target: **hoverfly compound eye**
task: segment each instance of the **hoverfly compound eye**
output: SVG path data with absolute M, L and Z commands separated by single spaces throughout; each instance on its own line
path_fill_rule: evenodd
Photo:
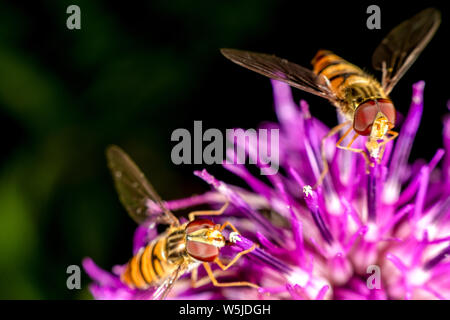
M 193 240 L 186 240 L 186 249 L 189 255 L 198 260 L 206 262 L 210 262 L 214 261 L 219 254 L 219 248 L 211 244 L 204 243 Z M 192 234 L 192 233 L 201 229 L 214 229 L 215 225 L 213 222 L 207 219 L 200 219 L 190 222 L 186 227 L 186 235 Z
M 210 220 L 206 219 L 199 219 L 197 220 L 191 221 L 186 227 L 186 233 L 189 234 L 200 229 L 203 229 L 214 228 L 215 224 Z
M 188 240 L 186 244 L 186 249 L 189 255 L 196 259 L 200 261 L 208 262 L 212 262 L 213 261 L 218 257 L 219 253 L 219 248 L 215 247 L 214 245 Z
M 388 99 L 377 99 L 377 103 L 380 111 L 384 114 L 392 126 L 396 125 L 395 124 L 396 118 L 396 113 L 395 108 L 392 102 Z
M 366 136 L 370 135 L 371 130 L 377 114 L 379 110 L 377 105 L 374 100 L 368 100 L 359 106 L 356 110 L 354 116 L 353 128 L 359 135 Z

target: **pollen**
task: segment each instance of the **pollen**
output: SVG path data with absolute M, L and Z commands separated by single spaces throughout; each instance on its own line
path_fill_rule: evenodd
M 240 240 L 240 237 L 238 233 L 236 232 L 231 232 L 229 236 L 229 241 L 233 243 L 235 243 Z
M 309 185 L 307 185 L 303 187 L 303 192 L 305 195 L 306 196 L 311 196 L 312 194 L 312 187 Z

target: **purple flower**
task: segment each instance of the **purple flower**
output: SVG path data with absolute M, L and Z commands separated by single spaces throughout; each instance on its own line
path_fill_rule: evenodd
M 310 115 L 308 104 L 302 100 L 299 106 L 294 103 L 289 86 L 281 82 L 272 81 L 278 123 L 264 123 L 262 128 L 280 129 L 279 173 L 261 178 L 253 175 L 245 165 L 223 164 L 224 168 L 242 179 L 248 186 L 248 190 L 231 185 L 217 179 L 205 170 L 194 173 L 212 187 L 212 191 L 198 196 L 166 202 L 171 211 L 206 203 L 218 208 L 226 198 L 232 204 L 221 217 L 213 217 L 215 222 L 231 221 L 242 234 L 234 239 L 234 245 L 221 252 L 226 258 L 257 243 L 259 247 L 239 260 L 237 264 L 227 270 L 223 279 L 249 281 L 260 285 L 260 290 L 246 287 L 217 288 L 210 283 L 195 289 L 190 287 L 189 273 L 180 278 L 169 295 L 170 299 L 450 299 L 450 188 L 450 116 L 444 120 L 444 148 L 438 150 L 429 162 L 419 160 L 408 164 L 409 155 L 422 116 L 424 82 L 418 82 L 413 87 L 412 103 L 397 140 L 388 144 L 381 162 L 366 170 L 366 163 L 361 155 L 336 148 L 337 136 L 330 137 L 325 143 L 325 152 L 330 170 L 320 187 L 313 188 L 322 172 L 320 141 L 329 130 L 323 123 Z M 115 266 L 112 273 L 101 270 L 89 258 L 83 262 L 85 270 L 95 282 L 91 286 L 92 295 L 98 299 L 145 299 L 153 297 L 153 290 L 142 291 L 129 289 L 119 278 L 123 268 Z M 137 230 L 134 242 L 134 253 L 156 234 L 147 233 L 144 225 Z M 242 145 L 248 157 L 255 157 L 255 145 Z M 365 146 L 365 139 L 361 137 L 355 142 L 354 147 Z M 206 275 L 200 266 L 199 277 Z

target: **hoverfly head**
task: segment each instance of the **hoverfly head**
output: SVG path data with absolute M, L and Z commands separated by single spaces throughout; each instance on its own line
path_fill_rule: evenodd
M 379 158 L 380 146 L 379 140 L 384 140 L 386 135 L 390 129 L 394 127 L 396 114 L 395 109 L 391 100 L 383 98 L 378 98 L 374 99 L 369 99 L 364 101 L 357 107 L 354 115 L 353 128 L 355 132 L 363 136 L 370 136 L 366 146 L 372 158 Z
M 189 223 L 186 228 L 186 248 L 189 255 L 198 260 L 208 262 L 212 261 L 219 255 L 219 248 L 226 246 L 226 239 L 216 225 L 212 221 L 205 219 L 198 219 L 200 220 L 195 220 Z
M 359 134 L 365 136 L 370 136 L 374 140 L 378 140 L 382 139 L 389 129 L 393 128 L 395 124 L 395 120 L 396 116 L 395 109 L 391 100 L 382 98 L 376 99 L 369 99 L 361 103 L 356 109 L 354 114 L 353 129 Z

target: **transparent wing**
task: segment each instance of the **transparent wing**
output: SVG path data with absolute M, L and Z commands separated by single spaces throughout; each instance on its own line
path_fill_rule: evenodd
M 372 63 L 374 68 L 383 72 L 382 81 L 383 88 L 388 95 L 400 79 L 411 66 L 432 38 L 439 26 L 441 21 L 441 15 L 439 11 L 433 8 L 429 8 L 422 11 L 410 19 L 405 21 L 396 27 L 387 35 L 376 49 L 372 58 Z
M 177 280 L 185 271 L 187 266 L 184 264 L 182 264 L 156 289 L 152 296 L 153 301 L 154 300 L 164 300 L 167 296 L 170 291 Z
M 237 64 L 270 78 L 288 83 L 290 85 L 297 88 L 324 98 L 334 102 L 336 101 L 336 97 L 329 87 L 329 80 L 324 76 L 314 74 L 311 70 L 290 62 L 285 59 L 279 58 L 273 55 L 258 53 L 233 49 L 221 49 L 221 53 L 227 58 Z
M 109 146 L 106 153 L 108 165 L 111 171 L 120 200 L 130 215 L 139 225 L 145 221 L 151 223 L 161 223 L 173 225 L 179 225 L 178 219 L 167 209 L 162 200 L 137 166 L 123 150 L 116 146 Z

